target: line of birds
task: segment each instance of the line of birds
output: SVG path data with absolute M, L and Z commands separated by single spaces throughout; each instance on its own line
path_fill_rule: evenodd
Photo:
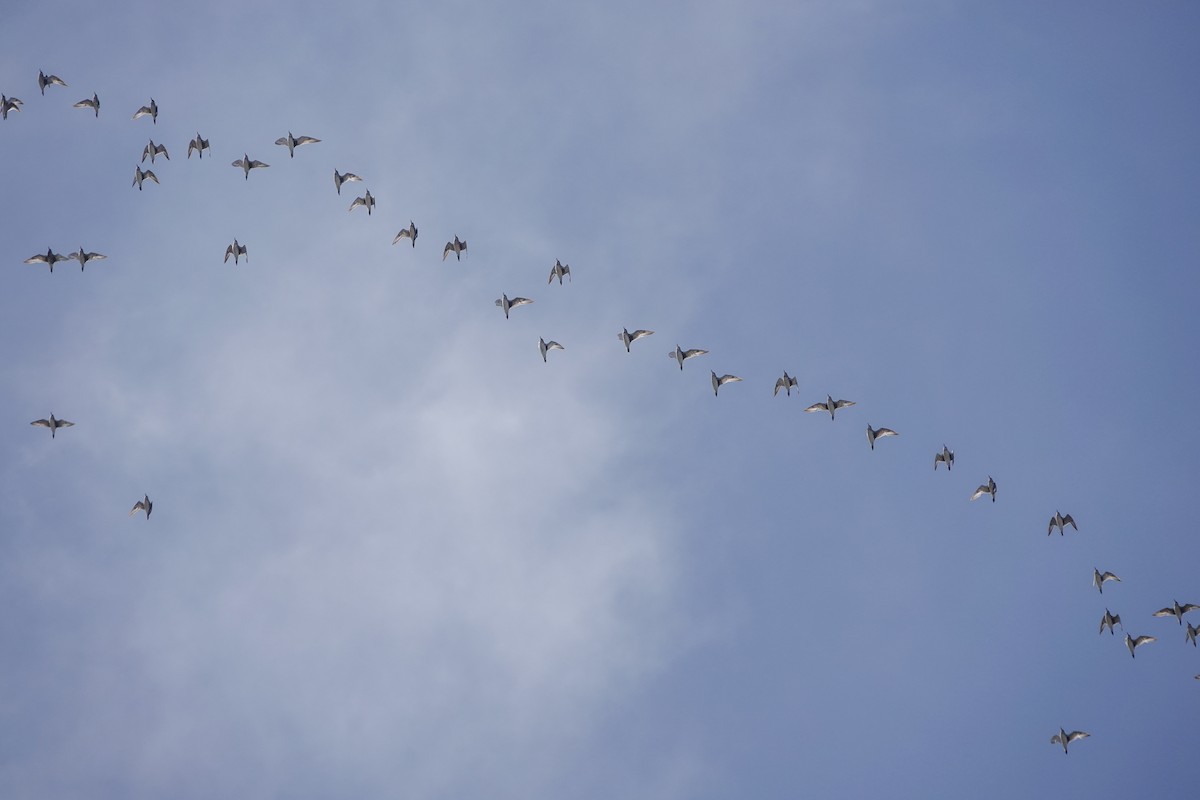
M 166 146 L 151 139 L 143 149 L 140 163 L 136 165 L 133 185 L 142 191 L 144 181 L 160 182 L 154 171 L 140 167 L 148 157 L 153 165 L 159 156 L 169 161 L 170 156 Z M 89 261 L 106 259 L 105 255 L 80 249 L 64 257 L 51 249 L 24 260 L 28 264 L 46 264 L 52 273 L 55 263 L 75 259 L 83 271 Z M 856 405 L 855 401 L 834 398 L 828 393 L 826 400 L 814 403 L 803 409 L 806 413 L 827 412 L 835 422 L 837 411 Z M 322 141 L 309 135 L 296 137 L 290 132 L 276 140 L 275 145 L 287 147 L 289 158 L 294 158 L 296 148 Z M 508 320 L 511 310 L 534 303 L 533 299 L 503 293 L 495 302 Z M 685 349 L 678 345 L 666 355 L 677 363 L 682 373 L 686 361 L 708 354 L 708 350 L 697 348 Z M 1152 614 L 1156 617 L 1174 616 L 1182 626 L 1184 614 L 1200 609 L 1200 605 L 1175 603 Z M 1069 744 L 1091 736 L 1088 732 L 1075 730 L 1069 733 L 1062 727 L 1050 740 L 1068 752 Z M 654 334 L 654 330 L 624 328 L 617 336 L 629 354 L 634 342 Z M 1067 526 L 1079 531 L 1073 516 L 1056 511 L 1049 521 L 1048 536 L 1057 528 L 1063 537 Z M 244 154 L 231 165 L 241 169 L 247 181 L 251 170 L 269 168 L 269 164 Z M 874 452 L 877 439 L 899 436 L 896 430 L 885 427 L 875 428 L 868 422 L 866 434 L 870 449 Z M 443 248 L 443 263 L 452 252 L 458 262 L 468 250 L 467 242 L 456 235 Z M 782 389 L 789 398 L 793 388 L 799 389 L 798 379 L 786 371 L 775 381 L 773 396 L 777 396 Z M 715 397 L 723 385 L 744 381 L 738 375 L 717 373 L 710 369 L 710 380 Z M 573 282 L 571 268 L 556 258 L 546 283 L 551 284 L 557 279 L 561 287 L 564 276 Z M 987 495 L 996 503 L 997 484 L 990 474 L 987 480 L 970 495 L 970 502 Z M 57 429 L 71 427 L 76 423 L 58 419 L 52 413 L 48 419 L 35 420 L 30 425 L 49 428 L 54 439 Z M 949 473 L 955 462 L 955 453 L 945 444 L 934 456 L 934 472 L 944 463 Z M 393 246 L 406 238 L 414 250 L 418 235 L 418 227 L 411 219 L 408 227 L 400 229 L 392 241 Z M 210 142 L 198 133 L 188 144 L 187 158 L 195 152 L 202 161 L 205 151 L 211 151 Z M 0 115 L 6 120 L 10 111 L 22 111 L 23 100 L 0 94 Z M 1157 641 L 1153 635 L 1133 636 L 1127 632 L 1124 640 L 1132 658 L 1138 647 Z M 248 258 L 248 247 L 236 239 L 225 249 L 224 260 Z M 1102 595 L 1105 582 L 1122 582 L 1116 574 L 1094 568 L 1093 584 Z M 1115 625 L 1123 626 L 1120 615 L 1106 609 L 1100 623 L 1100 635 L 1107 628 L 1115 637 Z M 354 199 L 347 210 L 364 207 L 370 217 L 377 201 L 367 188 L 364 195 Z M 543 362 L 547 364 L 549 351 L 566 350 L 560 342 L 539 337 L 538 349 Z M 335 189 L 340 197 L 343 183 L 364 181 L 357 174 L 335 170 L 333 174 Z M 48 86 L 68 86 L 60 77 L 39 71 L 38 86 L 42 96 Z M 156 125 L 159 108 L 152 97 L 149 104 L 140 107 L 132 116 L 133 120 L 148 116 Z M 147 494 L 131 508 L 130 516 L 143 511 L 148 521 L 153 505 Z M 92 98 L 78 101 L 72 107 L 92 109 L 97 118 L 101 104 L 95 93 Z M 1185 641 L 1196 645 L 1200 629 L 1188 622 Z

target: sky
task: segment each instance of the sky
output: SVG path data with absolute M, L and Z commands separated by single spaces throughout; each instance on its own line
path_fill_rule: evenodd
M 0 422 L 0 796 L 7 798 L 418 797 L 571 798 L 1195 796 L 1200 653 L 1159 607 L 1200 600 L 1195 529 L 1187 503 L 1200 471 L 1197 352 L 1200 9 L 1195 3 L 769 2 L 557 3 L 210 3 L 199 9 L 135 2 L 106 7 L 53 0 L 6 10 L 0 91 L 25 103 L 0 123 Z M 105 253 L 85 268 L 23 264 L 46 249 Z M 169 148 L 141 192 L 129 184 L 148 139 Z M 803 410 L 830 395 L 857 403 L 831 418 Z M 1090 732 L 1065 755 L 1048 740 L 1061 728 Z M 272 143 L 289 132 L 322 140 L 289 153 Z M 1055 511 L 1072 514 L 1079 531 L 1044 534 Z M 76 423 L 54 436 L 28 422 L 53 415 Z M 710 351 L 679 366 L 663 356 L 677 345 Z M 616 335 L 624 328 L 654 330 L 626 353 Z M 1105 608 L 1121 615 L 1125 630 L 1096 634 Z M 246 176 L 229 164 L 245 155 L 271 164 Z M 1130 659 L 1123 634 L 1157 636 Z M 931 468 L 943 444 L 956 453 L 953 471 Z M 185 157 L 197 132 L 212 142 L 203 159 Z M 440 253 L 456 235 L 470 245 L 460 261 Z M 799 379 L 790 396 L 771 392 L 784 370 Z M 742 377 L 713 396 L 709 371 Z M 571 280 L 546 284 L 556 259 L 571 266 Z M 249 249 L 241 264 L 221 260 L 235 238 Z M 506 321 L 494 299 L 529 297 Z M 151 518 L 126 513 L 145 494 L 155 503 Z M 997 501 L 968 499 L 991 475 Z M 868 448 L 866 425 L 898 431 Z M 68 83 L 37 91 L 39 69 Z M 538 337 L 564 345 L 541 363 Z M 130 118 L 154 97 L 158 120 Z M 334 191 L 333 170 L 363 177 Z M 1122 577 L 1095 590 L 1093 568 Z M 369 188 L 374 213 L 348 206 Z M 71 107 L 96 92 L 100 113 Z M 419 238 L 391 244 L 411 219 Z

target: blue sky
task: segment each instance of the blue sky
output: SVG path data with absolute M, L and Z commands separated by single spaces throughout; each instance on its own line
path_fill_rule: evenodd
M 1200 116 L 1196 101 L 1198 9 L 1193 3 L 616 3 L 574 9 L 555 4 L 245 4 L 216 1 L 201 11 L 49 2 L 7 11 L 0 91 L 25 103 L 0 124 L 4 264 L 0 324 L 0 684 L 0 795 L 13 798 L 426 797 L 571 798 L 1193 796 L 1200 657 L 1175 621 L 1150 616 L 1171 601 L 1200 602 L 1196 539 L 1186 503 L 1200 469 L 1189 401 L 1200 393 L 1195 366 Z M 1131 660 L 1120 638 L 1095 633 L 1107 606 L 1133 633 L 1159 637 Z M 85 271 L 22 264 L 47 249 L 106 253 Z M 129 185 L 148 138 L 171 150 L 142 192 Z M 834 420 L 801 410 L 829 394 L 857 401 Z M 1061 726 L 1092 733 L 1065 756 L 1048 739 Z M 289 156 L 272 142 L 289 132 L 323 139 Z M 77 423 L 54 438 L 27 422 L 53 414 Z M 1074 515 L 1079 533 L 1044 535 L 1055 510 Z M 680 368 L 663 356 L 677 344 L 711 351 Z M 505 319 L 492 301 L 503 293 L 535 300 Z M 626 353 L 616 337 L 623 327 L 655 330 Z M 1089 585 L 1094 566 L 1123 577 L 1100 595 Z M 272 165 L 245 178 L 229 163 L 245 154 Z M 967 499 L 990 474 L 999 486 L 997 503 Z M 791 398 L 770 393 L 784 369 L 800 380 Z M 556 258 L 572 266 L 573 282 L 545 284 Z M 455 234 L 470 243 L 462 262 L 439 255 Z M 249 247 L 249 262 L 221 263 L 234 237 Z M 156 504 L 150 521 L 125 513 L 146 492 Z M 378 200 L 373 215 L 346 209 L 367 188 Z M 957 453 L 953 472 L 931 468 L 943 443 Z M 709 370 L 743 377 L 712 397 Z M 185 155 L 197 131 L 212 142 L 203 161 Z M 412 219 L 420 231 L 415 247 L 390 241 Z M 866 424 L 900 431 L 868 449 Z M 39 69 L 68 82 L 38 94 Z M 153 96 L 158 122 L 129 117 Z M 539 336 L 566 346 L 541 363 Z M 333 169 L 365 178 L 333 191 Z M 101 114 L 70 107 L 97 92 Z

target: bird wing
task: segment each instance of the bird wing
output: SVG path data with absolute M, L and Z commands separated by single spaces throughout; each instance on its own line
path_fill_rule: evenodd
M 1078 739 L 1086 738 L 1090 736 L 1089 732 L 1079 731 L 1072 731 L 1067 735 L 1067 739 L 1068 743 L 1072 742 Z
M 1167 607 L 1153 613 L 1152 616 L 1159 617 L 1170 616 L 1175 617 L 1175 612 L 1173 607 Z
M 39 254 L 23 260 L 27 264 L 44 263 L 49 263 L 46 255 Z
M 154 181 L 155 183 L 159 183 L 157 176 L 151 170 L 147 170 L 143 172 L 143 179 L 148 179 Z
M 845 407 L 856 405 L 855 401 L 851 401 L 840 399 L 834 402 L 835 409 L 839 409 Z
M 59 419 L 61 420 L 56 420 L 57 427 L 70 427 L 75 425 L 75 423 L 68 421 Z
M 31 422 L 30 424 L 34 426 L 45 427 L 50 427 L 50 422 L 46 419 L 40 419 Z
M 655 332 L 651 330 L 644 330 L 641 329 L 634 331 L 630 338 L 632 342 L 632 340 L 636 340 L 645 336 L 651 335 Z
M 803 410 L 806 412 L 827 411 L 830 410 L 825 402 L 817 402 Z
M 690 349 L 683 352 L 683 357 L 685 360 L 692 357 L 707 354 L 709 351 L 701 349 Z
M 1058 744 L 1062 744 L 1061 738 L 1059 734 L 1054 734 L 1050 740 L 1050 743 Z
M 224 261 L 226 264 L 230 256 L 234 254 L 234 247 L 231 243 L 227 248 L 224 255 Z
M 410 230 L 406 228 L 398 232 L 393 241 L 393 245 L 397 243 L 400 239 L 405 238 L 412 238 Z
M 289 143 L 287 137 L 279 137 L 274 144 L 277 145 L 281 145 L 285 146 Z
M 297 146 L 305 144 L 313 143 L 317 143 L 322 140 L 312 137 L 306 136 L 302 136 L 295 139 L 295 141 Z
M 515 297 L 517 298 L 512 298 L 509 302 L 510 307 L 513 307 L 526 304 L 530 304 L 534 302 L 533 300 L 521 297 Z
M 1078 530 L 1077 526 L 1075 522 L 1070 514 L 1063 516 L 1062 520 L 1064 526 L 1069 524 L 1076 530 Z
M 144 501 L 140 500 L 135 503 L 133 507 L 129 513 L 131 516 L 139 511 L 145 509 Z
M 443 257 L 443 261 L 445 260 L 449 253 L 454 251 L 454 246 L 452 242 L 447 242 L 447 243 L 444 249 Z
M 972 501 L 976 500 L 985 494 L 988 494 L 988 487 L 981 485 L 977 489 L 972 495 L 970 499 Z
M 777 395 L 779 390 L 787 385 L 786 379 L 782 378 L 777 379 L 774 389 L 774 395 Z
M 257 160 L 252 160 L 250 163 L 250 168 L 265 168 L 271 166 L 264 162 Z

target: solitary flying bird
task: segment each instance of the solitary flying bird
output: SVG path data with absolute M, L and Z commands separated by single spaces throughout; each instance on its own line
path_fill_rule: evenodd
M 510 300 L 505 293 L 500 299 L 495 300 L 495 305 L 502 308 L 507 320 L 511 308 L 527 304 L 534 303 L 529 299 L 521 297 L 515 297 Z
M 1073 528 L 1078 532 L 1078 527 L 1070 514 L 1063 515 L 1056 510 L 1055 515 L 1050 520 L 1048 530 L 1048 537 L 1056 526 L 1060 529 L 1060 536 L 1065 534 L 1065 526 L 1069 524 Z
M 1106 626 L 1110 631 L 1110 635 L 1115 635 L 1114 628 L 1115 625 L 1122 624 L 1121 621 L 1120 615 L 1114 615 L 1106 608 L 1105 614 L 1102 618 L 1100 625 L 1099 632 L 1101 635 Z
M 293 137 L 290 131 L 286 137 L 281 137 L 275 141 L 275 144 L 288 147 L 290 157 L 294 157 L 294 149 L 302 145 L 320 142 L 322 140 L 307 136 Z
M 458 239 L 457 235 L 455 235 L 453 242 L 447 242 L 443 254 L 443 262 L 449 253 L 454 252 L 456 256 L 456 260 L 461 260 L 461 253 L 467 250 L 467 243 Z
M 559 280 L 561 286 L 563 275 L 570 276 L 571 273 L 569 265 L 565 265 L 556 259 L 556 262 L 550 273 L 548 283 L 552 283 L 556 276 Z
M 547 360 L 547 352 L 550 350 L 564 350 L 563 346 L 555 341 L 546 342 L 543 338 L 539 337 L 539 350 L 545 363 Z
M 682 371 L 684 361 L 693 357 L 707 354 L 709 351 L 701 349 L 696 349 L 682 350 L 678 344 L 674 351 L 668 352 L 667 356 L 676 360 L 679 364 L 680 370 Z
M 197 132 L 196 137 L 189 142 L 188 153 L 187 155 L 189 159 L 194 150 L 198 153 L 199 158 L 203 159 L 203 151 L 206 149 L 210 149 L 209 141 L 201 137 L 201 135 Z
M 147 521 L 152 509 L 152 503 L 146 494 L 143 499 L 136 502 L 129 513 L 130 517 L 139 511 L 145 511 Z
M 935 472 L 940 463 L 945 463 L 949 472 L 952 468 L 952 465 L 954 461 L 954 455 L 953 451 L 949 451 L 948 447 L 944 444 L 941 452 L 935 454 Z
M 1101 594 L 1103 593 L 1103 584 L 1108 581 L 1115 581 L 1120 582 L 1121 580 L 1118 576 L 1113 573 L 1107 571 L 1102 574 L 1096 567 L 1094 570 L 1093 585 L 1097 587 Z
M 831 421 L 835 420 L 835 413 L 837 409 L 852 406 L 856 404 L 855 402 L 842 399 L 835 401 L 832 399 L 831 395 L 827 395 L 827 401 L 815 403 L 804 410 L 808 412 L 828 411 L 831 416 Z
M 89 261 L 106 259 L 106 255 L 94 252 L 86 252 L 81 246 L 77 252 L 69 254 L 68 258 L 73 258 L 79 261 L 81 265 L 81 271 L 83 271 Z
M 160 144 L 156 145 L 151 138 L 143 153 L 141 161 L 143 163 L 148 156 L 153 164 L 157 155 L 162 155 L 169 160 L 169 155 L 165 146 Z
M 1131 654 L 1131 657 L 1135 657 L 1135 649 L 1144 644 L 1151 643 L 1157 640 L 1154 636 L 1143 635 L 1135 638 L 1127 633 L 1125 638 L 1125 642 Z
M 132 185 L 136 185 L 141 192 L 142 188 L 142 185 L 145 180 L 151 180 L 157 184 L 159 181 L 154 172 L 150 170 L 143 170 L 138 166 L 135 165 L 135 177 Z
M 98 114 L 100 103 L 98 96 L 94 93 L 93 98 L 81 100 L 73 104 L 72 108 L 89 108 L 93 109 L 96 117 L 98 118 Z
M 334 181 L 337 192 L 340 196 L 340 189 L 342 184 L 346 182 L 360 182 L 363 180 L 358 176 L 348 172 L 343 174 L 339 174 L 335 167 L 334 176 Z
M 624 329 L 618 334 L 618 338 L 622 341 L 628 352 L 630 352 L 630 346 L 632 342 L 637 340 L 646 336 L 652 335 L 655 331 L 639 329 L 631 333 L 626 329 Z
M 232 166 L 243 169 L 245 174 L 245 179 L 248 180 L 248 174 L 251 169 L 269 167 L 270 165 L 260 161 L 249 159 L 248 154 L 244 154 L 244 158 L 232 162 Z
M 980 485 L 975 491 L 970 498 L 972 502 L 985 494 L 991 495 L 992 501 L 995 503 L 997 487 L 991 476 L 989 476 L 987 484 Z
M 141 106 L 135 113 L 132 118 L 135 120 L 144 116 L 151 116 L 153 124 L 156 124 L 158 109 L 157 105 L 153 98 L 151 98 L 149 105 Z
M 40 419 L 29 423 L 33 426 L 45 427 L 50 429 L 52 433 L 52 438 L 55 438 L 55 433 L 58 428 L 72 427 L 75 423 L 69 421 L 56 419 L 52 413 L 49 419 Z
M 46 76 L 43 71 L 39 71 L 38 84 L 42 95 L 44 96 L 46 87 L 50 85 L 57 85 L 66 87 L 67 85 L 62 79 L 54 75 Z
M 788 396 L 790 396 L 790 389 L 798 386 L 798 382 L 797 378 L 791 376 L 785 371 L 782 377 L 776 380 L 773 396 L 776 396 L 781 389 L 785 389 Z
M 224 263 L 226 263 L 231 255 L 235 258 L 235 265 L 239 263 L 239 257 L 244 256 L 248 258 L 248 253 L 247 246 L 239 244 L 236 238 L 227 248 L 224 255 Z
M 29 264 L 44 263 L 48 265 L 51 272 L 55 263 L 62 261 L 69 260 L 70 256 L 65 256 L 53 252 L 52 249 L 48 249 L 47 254 L 38 254 L 24 260 L 24 263 Z
M 418 234 L 418 230 L 414 223 L 410 220 L 410 225 L 406 228 L 400 230 L 396 235 L 392 243 L 394 245 L 399 242 L 402 238 L 409 238 L 413 246 L 415 249 L 415 241 Z
M 874 430 L 868 423 L 867 430 L 867 437 L 872 450 L 874 449 L 875 441 L 876 439 L 889 436 L 898 436 L 898 434 L 893 430 L 883 427 Z
M 1063 747 L 1065 755 L 1068 751 L 1068 744 L 1077 740 L 1089 737 L 1089 733 L 1082 731 L 1074 731 L 1068 734 L 1064 729 L 1060 728 L 1060 732 L 1052 737 L 1050 742 L 1059 744 Z
M 1194 610 L 1200 610 L 1200 605 L 1190 603 L 1182 605 L 1176 600 L 1173 606 L 1161 609 L 1153 613 L 1154 617 L 1172 616 L 1176 617 L 1181 626 L 1183 622 L 1183 615 Z
M 369 190 L 367 190 L 365 196 L 356 197 L 347 211 L 352 211 L 357 207 L 361 206 L 366 208 L 370 217 L 372 210 L 375 205 L 375 199 L 371 194 Z
M 714 391 L 714 396 L 717 396 L 719 388 L 726 383 L 743 381 L 743 379 L 734 375 L 728 374 L 718 377 L 715 372 L 710 370 L 712 384 Z

